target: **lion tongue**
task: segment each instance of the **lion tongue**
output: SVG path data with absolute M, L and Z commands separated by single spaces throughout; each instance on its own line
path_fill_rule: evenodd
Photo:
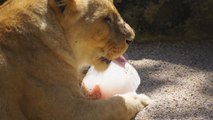
M 122 54 L 121 56 L 114 60 L 112 61 L 115 63 L 121 66 L 121 67 L 125 67 L 125 64 L 127 60 L 126 59 Z

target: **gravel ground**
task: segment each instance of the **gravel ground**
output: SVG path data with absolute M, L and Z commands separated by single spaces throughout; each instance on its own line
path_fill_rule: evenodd
M 170 42 L 136 43 L 132 44 L 127 52 L 128 57 L 130 62 L 138 71 L 141 77 L 141 84 L 138 90 L 139 93 L 145 93 L 153 99 L 153 103 L 144 109 L 136 116 L 135 120 L 168 120 L 172 119 L 187 120 L 213 120 L 213 41 L 209 41 L 175 42 Z

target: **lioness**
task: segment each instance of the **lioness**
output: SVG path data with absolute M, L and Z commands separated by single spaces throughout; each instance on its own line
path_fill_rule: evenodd
M 106 69 L 111 61 L 119 58 L 127 49 L 128 43 L 132 41 L 135 35 L 132 29 L 121 17 L 113 4 L 113 0 L 7 0 L 0 8 L 0 120 L 130 120 L 140 110 L 150 102 L 149 98 L 143 94 L 130 93 L 114 96 L 106 100 L 89 100 L 83 93 L 80 85 L 82 81 L 81 77 L 81 68 L 85 65 L 94 65 L 97 70 L 102 71 Z

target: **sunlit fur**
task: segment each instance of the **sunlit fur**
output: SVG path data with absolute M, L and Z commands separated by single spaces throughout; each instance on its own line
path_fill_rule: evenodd
M 105 70 L 108 66 L 107 62 L 100 61 L 102 57 L 112 60 L 118 57 L 125 52 L 128 46 L 126 41 L 134 38 L 134 33 L 131 27 L 125 23 L 114 6 L 111 0 L 62 0 L 56 3 L 55 0 L 9 0 L 0 6 L 0 119 L 3 120 L 67 120 L 128 120 L 133 117 L 139 110 L 149 103 L 149 98 L 143 95 L 134 93 L 129 93 L 115 96 L 107 100 L 93 101 L 86 98 L 82 91 L 81 84 L 80 70 L 83 65 L 93 65 L 100 71 Z M 64 12 L 60 10 L 60 6 L 65 6 Z

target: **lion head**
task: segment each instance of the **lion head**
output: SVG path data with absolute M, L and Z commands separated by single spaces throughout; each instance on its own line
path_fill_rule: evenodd
M 69 44 L 74 54 L 74 56 L 79 66 L 85 65 L 87 64 L 94 65 L 97 70 L 101 71 L 106 69 L 111 61 L 120 57 L 127 49 L 130 42 L 134 39 L 135 35 L 133 30 L 122 18 L 113 4 L 113 0 L 53 0 L 51 3 L 52 8 L 53 8 L 60 23 L 63 29 Z

